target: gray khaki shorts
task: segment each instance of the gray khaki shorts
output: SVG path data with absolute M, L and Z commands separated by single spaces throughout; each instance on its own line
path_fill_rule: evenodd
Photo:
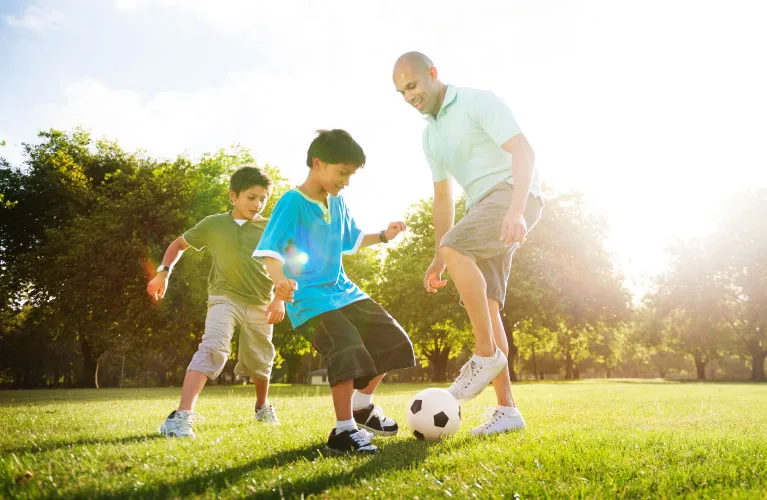
M 204 333 L 199 347 L 187 369 L 202 372 L 211 380 L 216 379 L 222 371 L 231 353 L 231 341 L 236 327 L 240 326 L 239 337 L 238 363 L 235 367 L 235 374 L 262 380 L 269 380 L 276 352 L 272 343 L 273 325 L 268 324 L 265 316 L 267 305 L 253 305 L 218 295 L 208 297 L 208 308 Z
M 473 259 L 485 278 L 487 286 L 487 297 L 498 301 L 502 309 L 504 305 L 513 253 L 519 246 L 518 242 L 508 247 L 500 239 L 503 220 L 511 204 L 513 186 L 504 181 L 491 188 L 441 240 L 440 245 L 452 248 Z M 524 215 L 529 233 L 541 217 L 543 205 L 541 198 L 530 195 L 526 207 Z

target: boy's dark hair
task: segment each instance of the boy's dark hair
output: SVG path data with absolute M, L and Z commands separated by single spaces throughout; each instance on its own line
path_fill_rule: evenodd
M 306 163 L 308 167 L 312 168 L 312 161 L 315 157 L 326 163 L 335 164 L 341 163 L 354 165 L 358 167 L 362 167 L 366 160 L 365 154 L 359 144 L 353 139 L 349 133 L 341 129 L 334 129 L 332 130 L 317 130 L 318 135 L 311 143 L 307 153 L 307 159 Z
M 272 185 L 272 180 L 265 172 L 255 165 L 246 165 L 237 169 L 232 175 L 230 181 L 230 190 L 234 192 L 238 195 L 242 191 L 248 189 L 253 186 L 261 186 L 266 189 L 270 189 Z

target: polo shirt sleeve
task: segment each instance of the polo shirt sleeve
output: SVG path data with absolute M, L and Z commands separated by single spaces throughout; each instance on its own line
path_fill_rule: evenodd
M 475 118 L 478 124 L 488 135 L 495 144 L 499 146 L 503 144 L 511 138 L 521 133 L 521 129 L 511 111 L 503 99 L 488 91 L 481 91 L 475 96 L 473 110 Z
M 208 216 L 201 220 L 193 227 L 184 232 L 182 236 L 185 241 L 193 248 L 197 251 L 200 251 L 208 245 L 208 239 L 213 222 L 213 216 Z
M 292 244 L 299 221 L 299 197 L 289 191 L 282 196 L 273 209 L 271 216 L 257 247 L 252 254 L 253 257 L 271 257 L 280 260 L 284 265 L 288 247 Z
M 432 179 L 434 183 L 439 182 L 448 178 L 449 174 L 447 170 L 434 153 L 429 143 L 428 126 L 423 133 L 423 149 L 432 174 Z
M 341 208 L 342 218 L 342 252 L 346 254 L 353 254 L 359 249 L 365 236 L 363 231 L 358 227 L 342 197 L 338 197 L 342 204 Z

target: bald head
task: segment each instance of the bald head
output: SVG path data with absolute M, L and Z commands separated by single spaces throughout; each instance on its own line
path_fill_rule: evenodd
M 411 51 L 400 56 L 397 60 L 394 66 L 394 72 L 407 68 L 416 74 L 426 73 L 430 68 L 434 66 L 432 61 L 423 53 L 416 51 Z
M 447 88 L 438 78 L 437 71 L 432 62 L 424 53 L 413 51 L 401 55 L 395 63 L 393 71 L 393 81 L 398 92 L 402 95 L 406 102 L 423 114 L 429 114 L 436 116 L 441 106 Z

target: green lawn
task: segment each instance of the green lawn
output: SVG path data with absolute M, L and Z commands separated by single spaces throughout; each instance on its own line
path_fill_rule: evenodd
M 415 498 L 515 498 L 613 498 L 618 497 L 767 498 L 767 384 L 677 383 L 583 381 L 571 383 L 533 383 L 516 385 L 515 393 L 529 427 L 521 432 L 479 439 L 469 437 L 468 431 L 481 420 L 483 409 L 495 402 L 491 389 L 462 407 L 464 421 L 458 434 L 440 442 L 417 442 L 405 429 L 405 412 L 411 397 L 426 385 L 383 384 L 375 399 L 403 427 L 399 437 L 375 439 L 382 452 L 374 457 L 328 456 L 322 447 L 334 420 L 327 387 L 274 386 L 270 395 L 283 425 L 269 428 L 252 420 L 253 395 L 251 387 L 208 387 L 196 408 L 207 419 L 196 427 L 197 440 L 167 439 L 156 434 L 160 422 L 177 403 L 179 389 L 0 391 L 0 498 L 81 497 L 226 497 Z

